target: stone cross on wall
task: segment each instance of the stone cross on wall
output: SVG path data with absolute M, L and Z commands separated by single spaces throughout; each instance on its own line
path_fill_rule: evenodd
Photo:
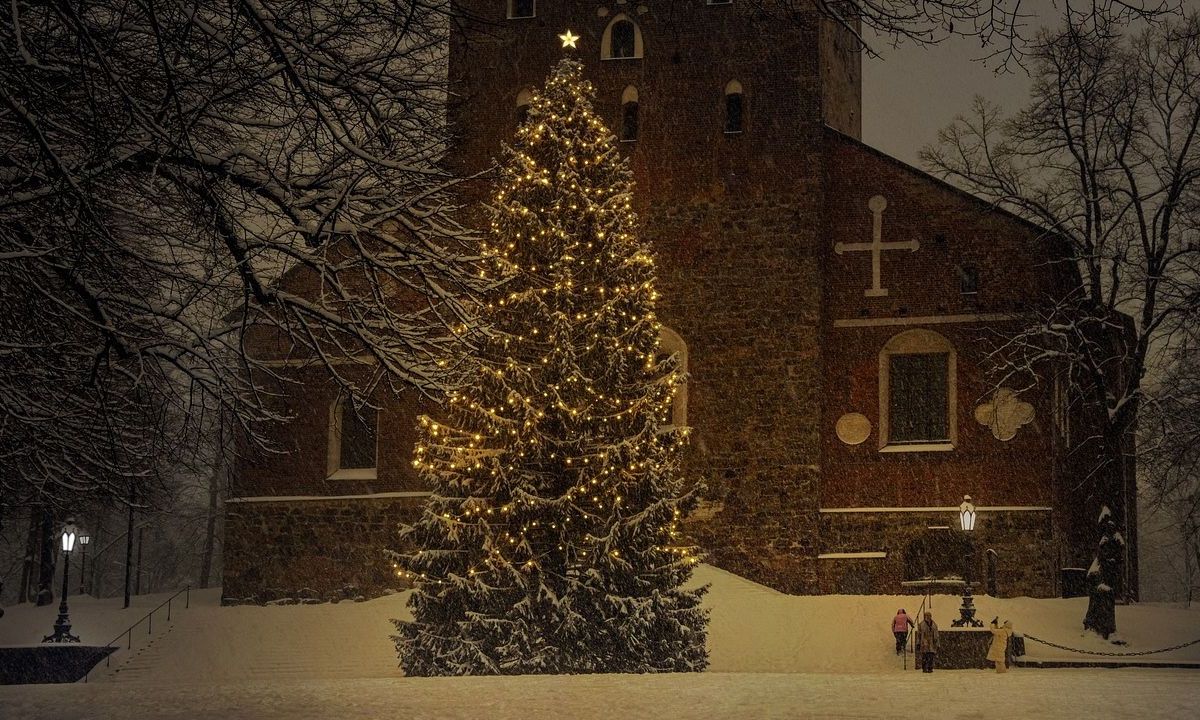
M 882 195 L 875 195 L 868 201 L 868 206 L 873 216 L 873 232 L 872 243 L 835 243 L 835 254 L 840 255 L 849 251 L 870 251 L 872 258 L 872 287 L 864 291 L 864 295 L 868 297 L 880 297 L 888 295 L 888 290 L 881 286 L 881 258 L 883 250 L 893 250 L 906 249 L 913 253 L 919 249 L 919 242 L 915 240 L 886 242 L 882 242 L 882 214 L 887 206 L 887 200 Z

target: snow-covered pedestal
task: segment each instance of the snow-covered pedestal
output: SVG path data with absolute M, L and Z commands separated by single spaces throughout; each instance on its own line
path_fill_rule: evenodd
M 983 669 L 993 667 L 986 658 L 992 637 L 991 632 L 984 628 L 950 628 L 939 628 L 936 669 Z M 919 663 L 914 663 L 914 669 L 919 669 Z

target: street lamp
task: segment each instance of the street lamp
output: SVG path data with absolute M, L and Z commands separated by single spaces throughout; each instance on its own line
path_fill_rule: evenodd
M 69 571 L 69 558 L 79 535 L 79 529 L 74 525 L 73 520 L 69 519 L 61 532 L 61 546 L 64 558 L 63 586 L 58 617 L 54 625 L 54 633 L 43 638 L 43 642 L 54 642 L 59 643 L 80 642 L 80 637 L 70 634 L 71 625 L 68 614 L 67 595 L 67 590 Z
M 971 589 L 974 554 L 972 537 L 977 516 L 976 509 L 969 495 L 965 495 L 963 502 L 959 505 L 960 526 L 967 540 L 966 565 L 964 573 L 964 587 L 960 617 L 951 623 L 952 627 L 983 627 L 983 622 L 974 618 L 976 610 L 973 604 L 973 598 Z
M 87 575 L 86 574 L 86 550 L 91 538 L 84 530 L 78 537 L 78 541 L 81 547 L 81 564 L 80 575 L 79 594 L 83 595 L 84 593 Z

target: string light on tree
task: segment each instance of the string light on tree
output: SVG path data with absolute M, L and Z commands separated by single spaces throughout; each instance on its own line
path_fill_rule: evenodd
M 423 418 L 413 463 L 434 492 L 421 520 L 402 534 L 418 550 L 393 554 L 396 572 L 418 585 L 410 600 L 414 621 L 398 623 L 397 648 L 408 675 L 696 671 L 706 668 L 704 590 L 683 590 L 698 558 L 696 549 L 683 540 L 678 524 L 695 502 L 679 466 L 688 429 L 669 425 L 672 400 L 684 377 L 675 357 L 660 353 L 653 254 L 640 238 L 632 203 L 632 175 L 612 136 L 591 108 L 593 91 L 578 60 L 563 59 L 531 101 L 528 116 L 505 155 L 484 252 L 496 292 L 481 303 L 492 336 L 473 359 L 479 366 L 473 383 L 448 397 L 445 420 Z M 561 37 L 565 48 L 579 38 L 568 31 Z

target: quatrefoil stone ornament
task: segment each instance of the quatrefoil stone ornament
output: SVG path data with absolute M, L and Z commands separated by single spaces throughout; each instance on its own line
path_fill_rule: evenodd
M 1017 433 L 1020 428 L 1033 420 L 1035 414 L 1033 405 L 1019 399 L 1013 389 L 1003 387 L 996 390 L 990 403 L 980 404 L 975 410 L 975 419 L 981 424 L 989 427 L 994 437 L 1001 441 L 1011 440 Z

